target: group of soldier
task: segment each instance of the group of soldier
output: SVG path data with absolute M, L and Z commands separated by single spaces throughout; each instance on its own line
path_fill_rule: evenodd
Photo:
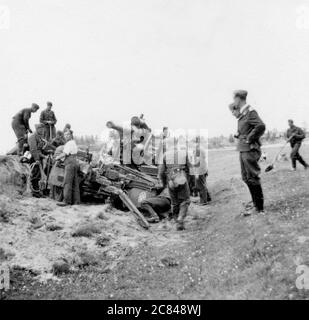
M 143 200 L 140 204 L 140 209 L 150 215 L 149 222 L 157 222 L 162 218 L 173 219 L 176 223 L 176 229 L 182 231 L 185 227 L 184 222 L 186 218 L 192 195 L 200 195 L 200 205 L 207 205 L 211 200 L 206 184 L 206 179 L 208 174 L 205 151 L 201 146 L 201 141 L 197 138 L 194 145 L 193 162 L 186 146 L 180 146 L 178 140 L 169 135 L 168 128 L 164 126 L 161 142 L 162 161 L 158 164 L 158 179 L 162 192 L 157 196 Z M 37 197 L 43 196 L 38 185 L 42 174 L 42 161 L 46 156 L 43 151 L 47 144 L 51 148 L 55 161 L 63 161 L 65 169 L 63 196 L 57 204 L 61 206 L 76 204 L 80 204 L 80 193 L 78 181 L 78 168 L 77 157 L 78 149 L 73 137 L 73 133 L 70 125 L 66 125 L 63 131 L 56 131 L 55 126 L 57 120 L 53 111 L 51 102 L 47 102 L 47 108 L 41 112 L 40 121 L 33 133 L 29 125 L 31 114 L 39 110 L 39 106 L 35 103 L 29 108 L 23 109 L 13 117 L 12 126 L 18 141 L 18 154 L 24 156 L 26 149 L 30 151 L 31 157 L 31 180 L 33 195 Z M 243 214 L 248 216 L 254 213 L 264 213 L 264 196 L 260 176 L 261 170 L 259 164 L 261 156 L 261 138 L 267 128 L 255 109 L 247 103 L 248 92 L 244 90 L 236 90 L 233 96 L 233 103 L 229 104 L 229 109 L 238 121 L 238 127 L 236 135 L 242 178 L 248 187 L 252 200 L 245 207 Z M 292 148 L 291 157 L 293 170 L 296 170 L 296 162 L 300 162 L 307 170 L 308 165 L 300 155 L 299 152 L 302 142 L 305 138 L 305 132 L 294 125 L 293 121 L 289 119 L 289 128 L 286 134 Z M 135 129 L 151 131 L 141 116 L 131 118 L 130 141 L 133 136 Z M 124 161 L 124 140 L 125 132 L 123 128 L 108 121 L 107 127 L 120 132 L 120 162 Z M 136 146 L 145 138 L 135 141 Z M 28 132 L 30 135 L 27 140 Z
M 234 138 L 237 138 L 237 149 L 239 153 L 239 158 L 242 178 L 248 187 L 252 200 L 246 204 L 242 213 L 245 217 L 254 214 L 264 214 L 264 195 L 260 177 L 261 169 L 259 163 L 262 154 L 261 147 L 261 138 L 265 132 L 266 127 L 256 110 L 247 103 L 247 98 L 248 92 L 245 90 L 238 90 L 234 92 L 233 101 L 228 107 L 237 120 L 238 124 L 237 133 Z M 159 178 L 162 184 L 167 186 L 171 200 L 172 208 L 172 214 L 176 222 L 177 230 L 184 230 L 184 221 L 187 214 L 190 202 L 190 181 L 188 173 L 192 164 L 189 160 L 187 150 L 181 150 L 176 147 L 178 155 L 177 159 L 180 162 L 175 161 L 175 148 L 168 148 L 164 154 L 163 161 L 159 166 Z M 299 153 L 302 142 L 306 138 L 306 133 L 300 128 L 295 126 L 293 121 L 289 119 L 289 128 L 287 132 L 287 138 L 291 145 L 292 150 L 291 152 L 292 168 L 295 172 L 297 160 L 307 170 L 308 165 Z M 199 187 L 201 199 L 201 203 L 207 202 L 208 192 L 206 186 L 207 169 L 205 173 L 197 176 L 196 182 Z M 200 153 L 200 142 L 198 141 L 196 151 Z M 198 167 L 202 166 L 200 161 Z
M 30 184 L 33 197 L 45 197 L 39 184 L 45 174 L 44 170 L 46 162 L 51 162 L 47 165 L 52 166 L 55 161 L 63 161 L 65 170 L 63 193 L 58 205 L 62 206 L 76 204 L 80 203 L 80 198 L 77 172 L 78 168 L 77 157 L 78 148 L 73 138 L 73 133 L 70 124 L 65 125 L 63 131 L 56 131 L 55 125 L 57 121 L 55 114 L 52 110 L 52 102 L 47 102 L 46 109 L 41 112 L 40 117 L 40 123 L 35 126 L 35 132 L 30 127 L 29 122 L 31 115 L 39 110 L 40 106 L 34 103 L 30 108 L 25 108 L 18 112 L 13 118 L 12 123 L 12 127 L 17 138 L 17 154 L 21 157 L 21 161 L 26 161 L 30 163 Z

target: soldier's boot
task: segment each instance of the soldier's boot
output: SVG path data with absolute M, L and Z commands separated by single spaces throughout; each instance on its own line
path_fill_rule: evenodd
M 296 161 L 296 160 L 293 156 L 292 158 L 292 170 L 295 171 L 296 171 L 297 166 Z
M 261 185 L 252 185 L 251 187 L 253 195 L 254 201 L 254 207 L 248 209 L 244 212 L 244 216 L 249 216 L 253 214 L 260 213 L 264 213 L 264 198 L 263 191 Z
M 298 161 L 305 167 L 303 168 L 308 169 L 308 165 L 300 155 L 299 154 Z
M 260 213 L 264 212 L 264 198 L 263 191 L 261 185 L 257 185 L 255 186 L 256 200 L 256 208 L 259 213 Z
M 207 192 L 206 188 L 202 188 L 202 190 L 200 190 L 200 201 L 198 205 L 207 205 L 208 203 L 207 196 Z
M 30 184 L 31 182 L 31 190 L 32 196 L 36 198 L 40 198 L 42 197 L 42 193 L 40 189 L 39 182 L 41 180 L 35 179 L 31 179 Z
M 173 206 L 172 204 L 172 210 L 170 212 L 169 218 L 167 219 L 172 220 L 173 220 L 177 221 L 179 214 L 180 208 L 178 204 L 174 204 Z
M 208 190 L 207 191 L 207 202 L 211 202 L 212 200 L 211 196 Z
M 150 208 L 149 208 L 148 212 L 150 213 L 150 217 L 148 218 L 147 219 L 148 222 L 153 223 L 158 223 L 160 221 L 159 217 L 155 211 L 154 211 L 152 207 Z
M 160 221 L 159 217 L 150 204 L 146 203 L 143 203 L 142 206 L 143 210 L 145 210 L 149 215 L 149 217 L 146 217 L 146 220 L 150 223 L 156 223 Z
M 185 229 L 184 223 L 184 219 L 186 218 L 188 210 L 190 204 L 190 200 L 185 200 L 180 204 L 180 208 L 179 215 L 176 221 L 176 229 L 177 231 L 181 231 Z
M 252 202 L 247 203 L 245 206 L 246 209 L 250 210 L 254 208 L 255 206 L 256 208 L 256 195 L 255 186 L 251 184 L 248 184 L 248 186 L 252 200 Z

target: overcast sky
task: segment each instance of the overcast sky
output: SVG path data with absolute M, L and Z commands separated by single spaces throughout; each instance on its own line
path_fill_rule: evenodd
M 16 140 L 11 127 L 11 118 L 18 111 L 34 102 L 44 108 L 47 100 L 53 101 L 60 129 L 68 122 L 72 124 L 75 134 L 100 134 L 107 120 L 124 121 L 135 115 L 143 113 L 153 128 L 169 127 L 190 129 L 194 128 L 209 129 L 209 136 L 234 133 L 237 125 L 226 107 L 231 102 L 233 89 L 247 89 L 249 93 L 248 100 L 259 112 L 269 128 L 286 128 L 288 118 L 293 118 L 301 125 L 309 120 L 309 2 L 285 0 L 128 0 L 0 0 L 0 151 L 6 151 Z M 10 15 L 10 27 L 2 27 L 4 12 L 9 7 Z M 38 114 L 31 119 L 32 128 L 38 120 Z

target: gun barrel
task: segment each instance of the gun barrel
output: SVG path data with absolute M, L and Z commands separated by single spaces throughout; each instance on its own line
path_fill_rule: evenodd
M 137 219 L 138 222 L 143 228 L 148 229 L 149 229 L 149 224 L 145 218 L 142 214 L 127 195 L 126 193 L 121 190 L 119 190 L 118 193 L 119 196 L 122 201 L 127 207 L 130 211 L 130 212 L 134 214 Z

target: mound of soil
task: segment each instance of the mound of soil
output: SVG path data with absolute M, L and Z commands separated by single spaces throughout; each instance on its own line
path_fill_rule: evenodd
M 21 268 L 39 275 L 53 272 L 53 266 L 60 261 L 64 262 L 70 266 L 70 270 L 73 271 L 89 265 L 97 266 L 101 270 L 109 270 L 114 268 L 130 250 L 145 242 L 149 241 L 163 246 L 174 241 L 179 241 L 178 236 L 174 239 L 158 234 L 154 234 L 141 228 L 131 213 L 108 208 L 107 205 L 84 205 L 65 207 L 58 207 L 55 202 L 49 199 L 38 199 L 29 197 L 13 198 L 0 194 L 0 207 L 5 214 L 6 220 L 0 223 L 0 234 L 1 242 L 0 247 L 3 252 L 3 261 L 7 262 L 11 268 Z
M 18 156 L 0 156 L 0 193 L 11 194 L 23 194 L 28 191 L 28 184 L 30 173 L 29 166 L 24 164 L 20 163 Z

